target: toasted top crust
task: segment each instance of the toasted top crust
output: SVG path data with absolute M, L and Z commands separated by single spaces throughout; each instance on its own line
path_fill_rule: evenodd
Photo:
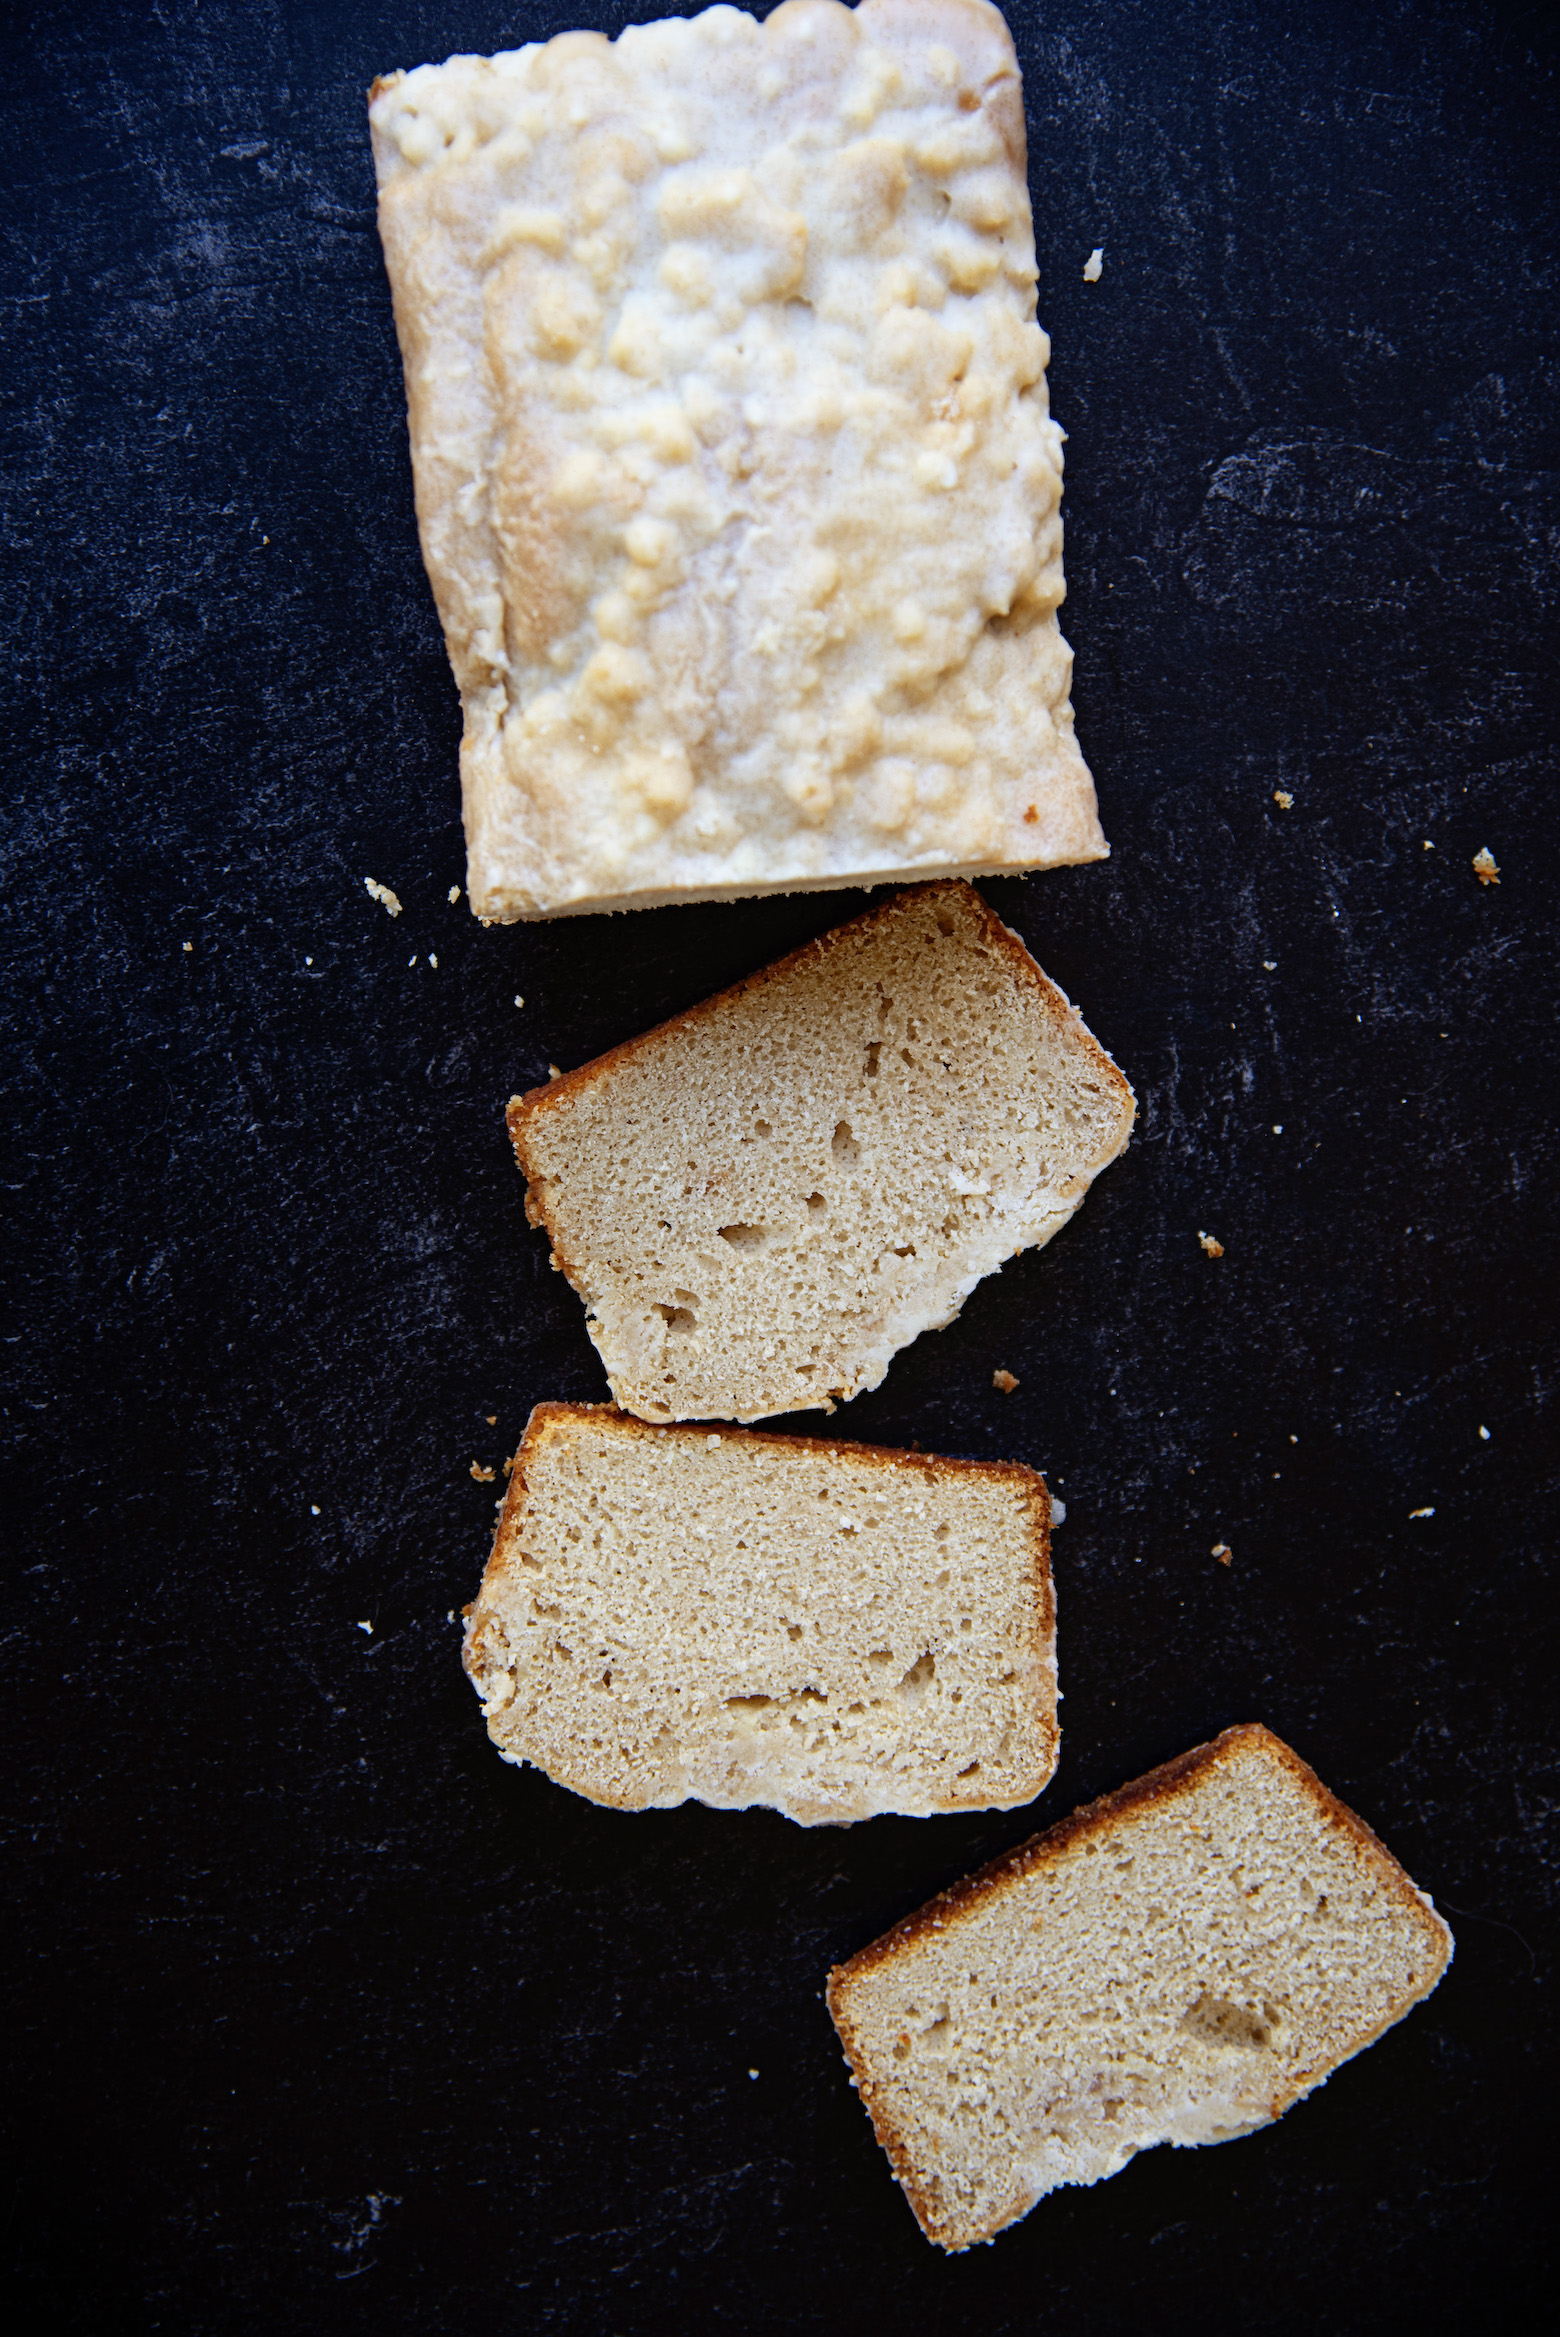
M 1246 1748 L 1259 1748 L 1283 1765 L 1325 1811 L 1331 1821 L 1377 1869 L 1382 1888 L 1421 1919 L 1431 1904 L 1371 1828 L 1335 1796 L 1296 1752 L 1261 1723 L 1235 1724 L 1215 1739 L 1184 1752 L 1142 1776 L 1080 1807 L 1066 1818 L 955 1883 L 830 1972 L 830 1994 L 884 1962 L 917 1937 L 946 1929 L 974 1910 L 994 1902 L 1027 1878 L 1055 1865 L 1075 1844 L 1111 1821 L 1148 1819 Z
M 416 69 L 375 82 L 370 107 L 384 245 L 405 365 L 420 531 L 466 715 L 463 761 L 473 911 L 504 919 L 927 873 L 1035 866 L 1099 857 L 1105 849 L 1068 705 L 1070 655 L 1059 634 L 1061 434 L 1047 414 L 1018 74 L 1005 24 L 983 0 L 787 0 L 760 25 L 732 8 Z
M 917 1470 L 932 1480 L 952 1481 L 961 1477 L 1002 1478 L 1023 1489 L 1035 1500 L 1048 1556 L 1050 1496 L 1042 1473 L 1015 1459 L 980 1460 L 836 1438 L 805 1436 L 770 1430 L 755 1431 L 727 1425 L 719 1430 L 720 1441 L 811 1455 L 828 1454 L 846 1457 L 859 1466 Z M 587 1404 L 545 1400 L 533 1405 L 518 1449 L 494 1545 L 495 1555 L 505 1538 L 505 1523 L 524 1501 L 526 1462 L 554 1438 L 571 1434 L 581 1424 L 592 1420 L 611 1424 L 617 1431 L 659 1441 L 673 1435 L 707 1446 L 711 1431 L 702 1423 L 651 1424 L 613 1404 Z M 1042 1621 L 1054 1621 L 1054 1594 L 1047 1580 Z
M 566 1073 L 509 1099 L 506 1122 L 519 1166 L 528 1179 L 539 1171 L 532 1149 L 532 1133 L 551 1114 L 564 1110 L 621 1066 L 653 1053 L 671 1039 L 696 1038 L 700 1029 L 739 1002 L 781 990 L 800 970 L 823 964 L 856 936 L 901 917 L 913 902 L 948 899 L 979 920 L 983 939 L 1002 954 L 1013 975 L 1033 992 L 1052 1021 L 1082 1048 L 1123 1104 L 1125 1123 L 1121 1141 L 1125 1144 L 1135 1117 L 1135 1098 L 1118 1066 L 1034 960 L 1023 942 L 968 882 L 953 878 L 902 888 L 856 917 L 775 960 L 733 984 Z

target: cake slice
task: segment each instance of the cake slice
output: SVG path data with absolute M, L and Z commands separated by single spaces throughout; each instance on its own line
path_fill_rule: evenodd
M 1127 1144 L 1135 1108 L 1128 1083 L 1020 942 L 967 884 L 952 882 L 914 888 L 645 1035 L 510 1103 L 507 1119 L 535 1221 L 588 1309 L 588 1325 L 618 1404 L 648 1420 L 760 1418 L 833 1405 L 879 1384 L 894 1354 L 925 1330 L 951 1322 L 975 1284 L 1018 1251 L 1047 1242 L 1075 1211 L 1095 1173 Z
M 731 7 L 434 64 L 382 77 L 369 94 L 381 233 L 403 356 L 419 533 L 465 715 L 461 760 L 472 910 L 502 920 L 1094 860 L 1107 851 L 1070 707 L 1071 652 L 1060 634 L 1062 433 L 1048 413 L 1019 72 L 1007 26 L 986 0 L 787 0 L 761 23 Z
M 830 1974 L 828 2003 L 873 2125 L 927 2237 L 951 2252 L 990 2238 L 1059 2185 L 1096 2183 L 1146 2147 L 1227 2141 L 1272 2121 L 1431 1993 L 1454 1951 L 1447 1925 L 1371 1831 L 1328 1792 L 1302 1760 L 1263 1726 L 1239 1726 L 1091 1805 L 944 1893 Z
M 771 1807 L 806 1825 L 1007 1806 L 1031 1800 L 1054 1773 L 1059 1738 L 1047 1488 L 1030 1469 L 778 1436 L 648 1426 L 607 1407 L 542 1404 L 531 1413 L 478 1599 L 467 1611 L 464 1659 L 500 1753 L 595 1801 L 622 1809 L 664 1808 L 693 1798 L 718 1808 Z

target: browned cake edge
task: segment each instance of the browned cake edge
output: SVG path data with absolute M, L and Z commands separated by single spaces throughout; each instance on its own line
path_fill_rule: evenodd
M 1147 1817 L 1172 1802 L 1244 1746 L 1260 1745 L 1278 1758 L 1366 1862 L 1424 1935 L 1434 1969 L 1424 1983 L 1342 2053 L 1301 2074 L 1272 2109 L 1275 2118 L 1338 2065 L 1369 2045 L 1435 1988 L 1451 1960 L 1454 1944 L 1448 1925 L 1367 1823 L 1341 1802 L 1294 1750 L 1261 1723 L 1238 1724 L 1088 1804 L 945 1889 L 829 1973 L 825 1997 L 858 2092 L 880 2143 L 926 2236 L 953 2253 L 1004 2228 L 1009 2216 L 966 2238 L 944 2239 L 938 2230 L 935 2204 L 921 2183 L 913 2155 L 873 2084 L 869 2060 L 857 2042 L 848 2004 L 850 1986 L 923 1936 L 948 1928 L 1059 1859 L 1075 1842 L 1116 1819 Z
M 1130 1130 L 1137 1106 L 1129 1082 L 1057 986 L 1045 975 L 1021 939 L 999 919 L 979 893 L 961 878 L 903 888 L 861 915 L 799 947 L 707 999 L 546 1083 L 509 1099 L 506 1122 L 519 1167 L 528 1180 L 526 1204 L 529 1219 L 549 1232 L 559 1269 L 573 1279 L 570 1261 L 556 1248 L 557 1237 L 537 1188 L 546 1182 L 535 1175 L 529 1142 L 530 1129 L 546 1114 L 567 1105 L 616 1068 L 674 1037 L 697 1033 L 703 1024 L 741 999 L 784 981 L 807 964 L 826 959 L 844 942 L 868 928 L 896 917 L 917 899 L 954 898 L 975 912 L 982 937 L 1001 952 L 1017 980 L 1028 982 L 1054 1021 L 1093 1059 L 1095 1069 L 1115 1091 Z
M 508 1488 L 477 1598 L 463 1606 L 462 1615 L 470 1625 L 486 1602 L 490 1583 L 495 1585 L 505 1571 L 500 1555 L 508 1531 L 524 1504 L 528 1467 L 546 1443 L 566 1438 L 574 1429 L 596 1421 L 650 1440 L 681 1436 L 707 1445 L 712 1432 L 722 1440 L 813 1455 L 821 1453 L 855 1462 L 913 1469 L 942 1482 L 964 1476 L 1007 1479 L 1024 1494 L 1034 1536 L 1034 1575 L 1041 1645 L 1055 1645 L 1056 1599 L 1050 1560 L 1050 1496 L 1043 1476 L 1023 1462 L 978 1460 L 863 1444 L 849 1440 L 766 1433 L 725 1426 L 713 1432 L 708 1423 L 649 1424 L 613 1405 L 542 1401 L 533 1407 L 511 1465 Z M 1036 1792 L 1054 1775 L 1059 1749 L 1060 1729 L 1054 1689 L 1046 1723 L 1046 1775 Z M 470 1659 L 480 1637 L 480 1621 L 462 1645 L 462 1665 L 471 1678 L 477 1675 Z M 949 1811 L 988 1806 L 949 1802 Z

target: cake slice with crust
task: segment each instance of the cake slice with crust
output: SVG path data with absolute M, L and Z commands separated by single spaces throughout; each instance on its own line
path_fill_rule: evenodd
M 955 1886 L 830 1973 L 828 2001 L 859 2091 L 925 2235 L 951 2252 L 991 2238 L 1061 2184 L 1090 2184 L 1120 2171 L 1135 2153 L 1165 2142 L 1184 2147 L 1233 2139 L 1274 2120 L 1432 1992 L 1454 1952 L 1448 1927 L 1369 1828 L 1333 1797 L 1295 1753 L 1261 1725 L 1238 1726 L 1091 1805 Z
M 760 1418 L 834 1405 L 878 1384 L 899 1348 L 954 1317 L 978 1281 L 1020 1250 L 1047 1242 L 1076 1211 L 1094 1175 L 1126 1145 L 1136 1108 L 1127 1081 L 1021 943 L 967 884 L 949 882 L 912 889 L 644 1035 L 510 1103 L 507 1118 L 533 1221 L 547 1227 L 556 1261 L 581 1295 L 616 1401 L 647 1420 Z
M 544 1404 L 531 1413 L 479 1597 L 467 1611 L 464 1659 L 499 1751 L 591 1799 L 623 1810 L 673 1806 L 692 1797 L 717 1808 L 774 1807 L 801 1824 L 843 1824 L 877 1815 L 1005 1807 L 1032 1799 L 1054 1773 L 1058 1744 L 1054 1601 L 1049 1566 L 1049 1501 L 1043 1480 L 1019 1463 L 978 1463 L 821 1440 L 645 1425 L 607 1407 Z

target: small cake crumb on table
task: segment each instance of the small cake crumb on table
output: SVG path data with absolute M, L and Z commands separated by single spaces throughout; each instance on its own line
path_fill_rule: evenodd
M 1472 858 L 1472 865 L 1481 886 L 1498 885 L 1500 881 L 1499 869 L 1488 847 L 1484 847 Z
M 993 1371 L 992 1383 L 995 1389 L 1005 1394 L 1011 1394 L 1020 1384 L 1016 1376 L 1004 1368 Z
M 1213 1236 L 1205 1231 L 1199 1231 L 1198 1238 L 1200 1246 L 1211 1259 L 1224 1256 L 1224 1245 Z

